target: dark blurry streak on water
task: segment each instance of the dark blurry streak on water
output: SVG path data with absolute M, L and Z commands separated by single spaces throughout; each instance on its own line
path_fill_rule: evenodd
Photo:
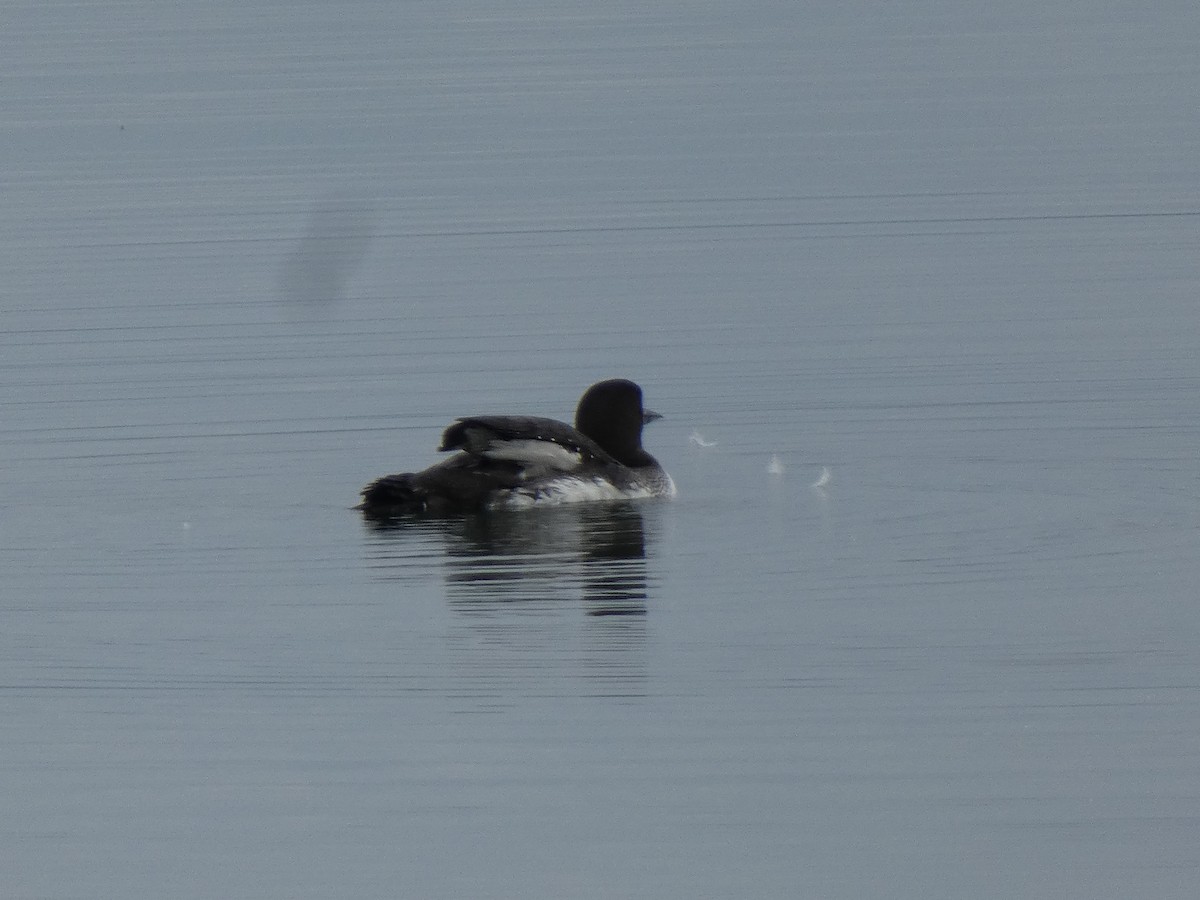
M 285 299 L 306 303 L 331 303 L 343 298 L 350 280 L 362 263 L 377 225 L 378 216 L 366 200 L 350 197 L 334 197 L 318 202 L 308 215 L 304 234 L 295 250 L 287 256 L 280 278 L 280 290 Z

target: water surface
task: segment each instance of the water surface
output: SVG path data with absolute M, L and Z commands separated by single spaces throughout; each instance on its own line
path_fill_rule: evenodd
M 1199 152 L 1195 9 L 1021 3 L 813 9 L 795 4 L 315 4 L 260 1 L 173 7 L 136 2 L 14 4 L 0 38 L 4 137 L 0 425 L 0 618 L 0 857 L 12 897 L 1191 897 L 1200 860 L 1199 508 Z M 664 418 L 645 437 L 681 488 L 677 501 L 374 528 L 350 509 L 371 477 L 433 463 L 440 430 L 456 416 L 501 411 L 568 418 L 584 386 L 612 375 L 636 379 Z

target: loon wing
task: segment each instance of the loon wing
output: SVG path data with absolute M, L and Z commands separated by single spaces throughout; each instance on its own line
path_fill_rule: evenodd
M 538 477 L 553 473 L 573 472 L 590 463 L 613 463 L 613 458 L 592 440 L 571 426 L 553 419 L 521 416 L 476 416 L 459 419 L 444 432 L 440 451 L 461 450 L 472 457 L 511 463 L 522 471 L 524 478 Z

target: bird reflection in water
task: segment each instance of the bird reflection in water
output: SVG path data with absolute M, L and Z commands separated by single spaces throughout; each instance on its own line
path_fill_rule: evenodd
M 425 585 L 439 574 L 444 581 L 448 610 L 453 616 L 440 649 L 445 652 L 453 698 L 473 709 L 495 709 L 520 694 L 577 693 L 584 684 L 584 694 L 627 700 L 647 696 L 647 604 L 657 582 L 647 568 L 647 551 L 654 547 L 660 508 L 654 504 L 608 503 L 493 512 L 451 519 L 414 518 L 367 522 L 374 535 L 368 546 L 374 571 L 403 589 L 404 584 Z
M 434 532 L 442 538 L 447 589 L 451 602 L 481 609 L 516 604 L 527 609 L 581 598 L 590 616 L 645 616 L 647 599 L 646 526 L 642 511 L 636 503 L 572 504 L 550 509 L 498 511 L 445 520 L 387 520 L 367 522 L 378 535 L 399 538 L 410 535 L 428 542 Z

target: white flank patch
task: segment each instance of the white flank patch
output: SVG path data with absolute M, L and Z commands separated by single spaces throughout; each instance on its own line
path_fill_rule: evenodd
M 571 477 L 560 477 L 539 488 L 532 490 L 515 489 L 493 505 L 511 508 L 523 508 L 535 506 L 554 506 L 566 504 L 649 498 L 654 495 L 648 488 L 639 488 L 622 490 L 603 478 Z
M 529 466 L 567 472 L 578 468 L 582 461 L 582 454 L 550 441 L 530 440 L 521 440 L 499 441 L 492 443 L 483 455 L 491 459 L 512 461 L 525 464 Z

